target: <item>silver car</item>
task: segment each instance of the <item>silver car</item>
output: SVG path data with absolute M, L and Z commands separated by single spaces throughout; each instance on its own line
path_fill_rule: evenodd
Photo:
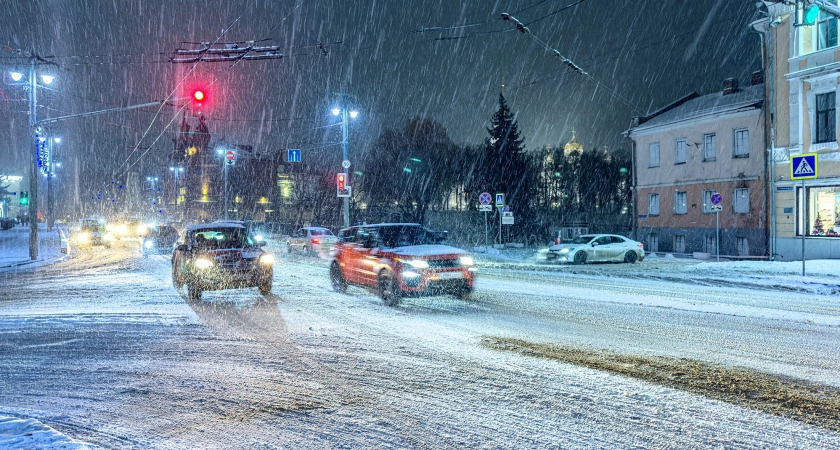
M 643 244 L 619 235 L 601 234 L 590 234 L 577 237 L 570 242 L 556 245 L 549 248 L 546 257 L 548 261 L 567 262 L 578 264 L 583 264 L 589 262 L 620 262 L 633 263 L 644 260 L 645 254 Z
M 287 251 L 299 250 L 305 253 L 312 253 L 314 254 L 328 252 L 337 241 L 338 239 L 329 229 L 321 227 L 305 227 L 299 229 L 292 235 L 287 238 Z

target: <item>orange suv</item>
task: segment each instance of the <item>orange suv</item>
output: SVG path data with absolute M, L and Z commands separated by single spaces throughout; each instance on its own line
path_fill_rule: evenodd
M 416 224 L 378 224 L 349 227 L 340 231 L 339 240 L 334 247 L 330 271 L 331 284 L 336 291 L 345 292 L 349 284 L 375 290 L 388 306 L 397 306 L 403 296 L 415 296 L 451 294 L 463 299 L 468 298 L 473 291 L 475 274 L 472 258 L 463 250 L 442 244 L 446 233 L 435 232 Z

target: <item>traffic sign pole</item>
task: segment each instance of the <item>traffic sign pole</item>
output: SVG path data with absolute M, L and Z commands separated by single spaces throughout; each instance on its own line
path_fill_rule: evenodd
M 718 209 L 716 212 L 716 246 L 717 262 L 720 262 L 720 234 L 719 219 L 719 215 L 720 211 Z
M 802 256 L 802 276 L 805 277 L 805 237 L 807 226 L 807 219 L 805 216 L 805 211 L 803 210 L 799 215 L 803 217 L 802 232 L 802 240 L 801 244 Z M 801 189 L 801 193 L 803 201 L 802 204 L 804 209 L 806 195 L 805 188 L 805 179 L 803 178 L 801 182 L 802 186 Z

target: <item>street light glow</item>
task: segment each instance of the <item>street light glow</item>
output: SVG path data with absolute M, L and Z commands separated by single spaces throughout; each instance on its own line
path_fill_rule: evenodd
M 59 143 L 61 142 L 61 138 L 60 137 L 57 137 L 53 138 L 53 140 L 55 143 Z
M 335 108 L 331 110 L 331 111 L 333 115 L 338 116 L 340 114 L 341 110 L 337 108 Z
M 43 82 L 46 84 L 51 84 L 53 81 L 55 77 L 50 75 L 42 75 L 41 77 Z
M 350 117 L 352 118 L 356 118 L 358 116 L 359 112 L 354 110 L 350 112 Z
M 224 153 L 224 150 L 220 148 L 216 150 L 218 152 L 216 153 L 220 155 Z
M 11 72 L 10 75 L 11 79 L 16 82 L 20 81 L 22 79 L 23 75 L 22 73 L 16 72 Z

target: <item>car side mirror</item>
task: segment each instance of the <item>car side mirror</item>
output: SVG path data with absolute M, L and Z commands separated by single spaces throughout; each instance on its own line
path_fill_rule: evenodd
M 591 247 L 597 247 L 595 246 L 600 245 L 596 242 L 592 242 L 591 245 Z
M 265 246 L 267 242 L 263 240 L 261 241 L 257 241 L 256 244 L 257 247 L 261 247 Z

